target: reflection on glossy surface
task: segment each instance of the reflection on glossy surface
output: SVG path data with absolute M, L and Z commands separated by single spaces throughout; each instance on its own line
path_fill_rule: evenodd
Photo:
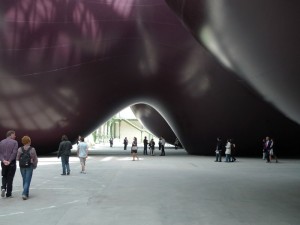
M 136 103 L 134 110 L 148 128 L 158 136 L 163 135 L 173 144 L 175 133 L 190 154 L 212 154 L 216 136 L 235 138 L 241 153 L 245 155 L 260 154 L 262 136 L 273 135 L 282 154 L 288 155 L 299 154 L 295 144 L 299 130 L 299 92 L 294 90 L 299 82 L 297 61 L 299 32 L 293 25 L 300 17 L 295 13 L 300 4 L 296 2 L 291 3 L 267 1 L 260 3 L 234 1 L 229 5 L 223 0 L 194 0 L 186 1 L 164 0 L 52 1 L 14 0 L 1 2 L 0 51 L 0 132 L 4 136 L 8 129 L 15 129 L 19 139 L 26 134 L 32 137 L 33 145 L 37 147 L 39 153 L 56 151 L 61 135 L 66 133 L 71 140 L 75 140 L 78 134 L 85 135 L 123 108 Z M 283 33 L 279 33 L 270 25 L 278 23 Z M 245 38 L 245 29 L 250 29 L 249 38 Z M 264 14 L 262 9 L 268 9 L 269 14 Z M 274 16 L 281 13 L 284 17 Z M 257 17 L 249 18 L 257 13 Z
M 300 106 L 298 103 L 300 96 L 298 85 L 300 78 L 298 75 L 300 71 L 299 67 L 300 59 L 299 55 L 300 47 L 299 41 L 300 33 L 298 27 L 300 20 L 299 12 L 300 10 L 300 1 L 295 1 L 288 3 L 284 1 L 273 1 L 269 0 L 261 1 L 195 0 L 188 1 L 182 0 L 176 1 L 170 0 L 166 0 L 168 3 L 191 30 L 196 39 L 210 50 L 224 66 L 235 72 L 235 74 L 252 86 L 264 99 L 270 102 L 284 114 L 289 118 L 300 124 Z

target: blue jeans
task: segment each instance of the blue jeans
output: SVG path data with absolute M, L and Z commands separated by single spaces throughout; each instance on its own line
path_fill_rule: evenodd
M 231 155 L 230 154 L 226 154 L 226 162 L 231 162 Z
M 219 151 L 219 153 L 216 153 L 216 160 L 215 161 L 221 162 L 222 160 L 222 151 Z
M 29 195 L 29 190 L 32 177 L 33 171 L 33 166 L 29 166 L 31 167 L 21 168 L 20 167 L 20 171 L 23 179 L 23 191 L 22 195 L 24 195 L 28 197 Z
M 62 168 L 62 173 L 65 174 L 66 174 L 67 171 L 68 175 L 70 173 L 69 160 L 69 156 L 67 155 L 63 155 L 61 156 Z

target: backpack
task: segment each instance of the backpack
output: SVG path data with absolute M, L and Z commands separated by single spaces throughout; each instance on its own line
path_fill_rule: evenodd
M 21 147 L 22 152 L 19 159 L 19 167 L 22 168 L 30 167 L 32 163 L 31 164 L 31 160 L 30 151 L 32 147 L 28 147 L 30 148 L 26 151 L 25 151 L 24 147 Z

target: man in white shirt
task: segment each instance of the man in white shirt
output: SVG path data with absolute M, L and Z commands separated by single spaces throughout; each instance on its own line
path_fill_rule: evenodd
M 77 154 L 80 160 L 81 168 L 82 168 L 81 173 L 85 174 L 86 159 L 88 156 L 88 147 L 87 143 L 84 142 L 84 138 L 82 137 L 80 137 L 80 142 L 78 143 Z

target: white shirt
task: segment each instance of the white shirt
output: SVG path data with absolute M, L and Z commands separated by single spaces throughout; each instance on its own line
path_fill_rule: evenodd
M 85 158 L 87 157 L 88 149 L 88 145 L 84 142 L 80 142 L 78 145 L 78 156 L 81 158 Z
M 231 154 L 231 143 L 229 142 L 228 141 L 225 147 L 226 149 L 225 154 Z

